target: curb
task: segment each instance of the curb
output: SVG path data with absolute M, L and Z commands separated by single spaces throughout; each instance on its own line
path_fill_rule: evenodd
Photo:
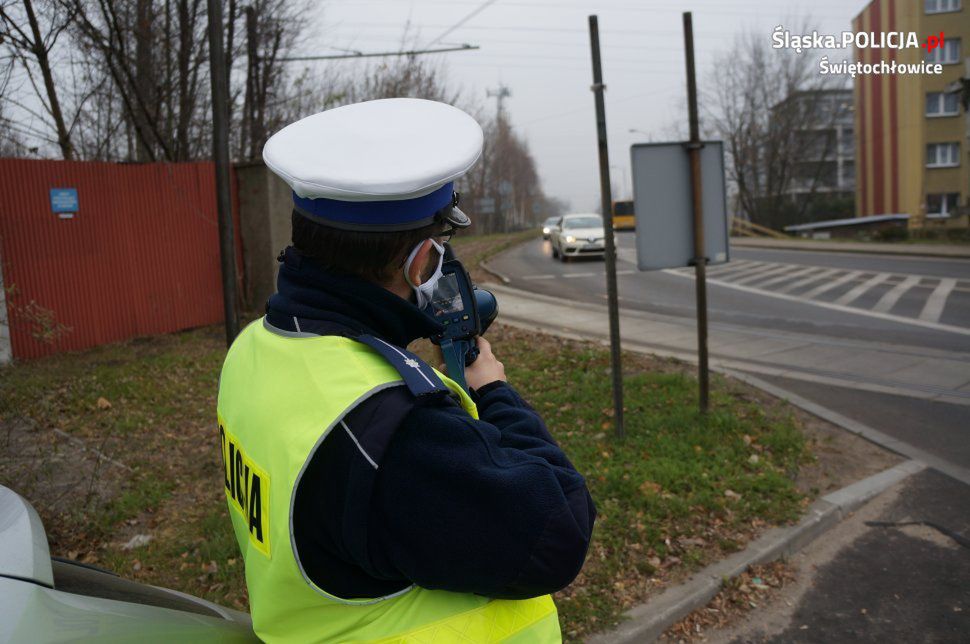
M 957 260 L 970 260 L 970 253 L 958 251 L 954 252 L 947 252 L 942 250 L 922 249 L 913 249 L 904 247 L 866 248 L 855 247 L 841 248 L 841 244 L 830 244 L 823 247 L 814 247 L 803 245 L 781 243 L 775 244 L 759 242 L 755 243 L 747 243 L 731 237 L 730 245 L 734 247 L 753 249 L 782 250 L 816 252 L 831 252 L 857 254 L 872 254 L 919 258 L 923 257 L 930 258 Z
M 724 581 L 738 576 L 750 566 L 792 555 L 841 522 L 845 517 L 888 488 L 925 469 L 926 465 L 918 461 L 909 460 L 822 497 L 811 506 L 806 516 L 795 526 L 773 529 L 760 537 L 743 550 L 694 574 L 688 581 L 665 591 L 653 599 L 624 613 L 625 620 L 614 630 L 594 636 L 586 641 L 591 644 L 630 644 L 654 641 L 667 629 L 695 610 L 704 606 L 720 591 Z
M 479 261 L 479 267 L 483 270 L 496 278 L 506 285 L 510 283 L 511 279 L 505 275 L 497 271 L 492 268 L 484 261 Z

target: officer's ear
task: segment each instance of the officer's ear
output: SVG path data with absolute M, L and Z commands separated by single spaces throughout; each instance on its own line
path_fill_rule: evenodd
M 408 278 L 411 284 L 420 285 L 426 278 L 426 270 L 429 259 L 432 243 L 430 239 L 426 239 L 421 245 L 408 269 Z

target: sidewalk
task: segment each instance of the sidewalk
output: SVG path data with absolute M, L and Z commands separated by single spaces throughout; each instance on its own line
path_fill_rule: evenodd
M 794 239 L 788 240 L 765 238 L 731 237 L 730 244 L 734 247 L 746 248 L 813 251 L 822 252 L 836 252 L 859 253 L 957 259 L 970 259 L 970 245 L 923 243 L 888 243 L 866 242 L 838 242 Z
M 711 367 L 723 370 L 738 370 L 768 376 L 776 376 L 970 406 L 970 354 L 864 341 L 838 339 L 712 322 L 709 326 L 709 346 Z M 608 340 L 607 306 L 568 301 L 496 284 L 487 284 L 499 300 L 501 321 L 584 339 Z M 697 343 L 695 320 L 633 310 L 620 310 L 620 328 L 624 348 L 696 362 Z
M 734 642 L 865 642 L 875 644 L 887 642 L 965 642 L 970 629 L 970 549 L 970 487 L 926 468 L 897 483 L 836 526 L 833 530 L 787 560 L 796 573 L 795 580 L 766 602 L 758 599 L 759 608 L 726 630 L 704 632 L 703 639 L 711 644 Z M 612 642 L 624 641 L 617 636 L 606 640 Z M 644 638 L 626 641 L 644 642 Z

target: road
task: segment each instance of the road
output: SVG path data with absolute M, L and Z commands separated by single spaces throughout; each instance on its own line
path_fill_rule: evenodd
M 709 268 L 709 309 L 711 322 L 721 322 L 851 339 L 874 340 L 970 353 L 970 261 L 942 259 L 734 248 L 730 263 Z M 537 241 L 517 247 L 491 263 L 495 269 L 511 277 L 513 286 L 551 295 L 602 302 L 606 299 L 602 260 L 584 258 L 565 264 L 551 259 L 550 243 Z M 619 233 L 618 238 L 618 281 L 621 306 L 683 317 L 694 317 L 693 268 L 645 273 L 637 272 L 633 233 Z
M 783 380 L 772 378 L 780 386 L 963 468 L 970 466 L 970 260 L 733 248 L 730 262 L 709 269 L 709 302 L 712 356 L 719 356 L 717 332 L 731 330 L 749 333 L 752 345 L 776 343 L 780 349 L 758 356 L 751 366 L 789 366 L 796 358 L 802 366 Z M 567 300 L 604 304 L 606 298 L 603 260 L 585 258 L 565 264 L 552 259 L 549 243 L 537 240 L 516 247 L 491 260 L 491 267 L 510 278 L 510 286 Z M 633 233 L 619 233 L 618 238 L 618 282 L 621 309 L 644 311 L 686 321 L 694 319 L 693 269 L 648 272 L 637 272 Z M 868 369 L 833 378 L 834 366 L 854 359 Z M 802 340 L 793 348 L 783 343 L 794 337 Z

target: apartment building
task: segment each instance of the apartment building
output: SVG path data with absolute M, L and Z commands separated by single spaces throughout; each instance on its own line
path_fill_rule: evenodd
M 961 0 L 874 0 L 852 21 L 855 32 L 916 32 L 923 43 L 929 35 L 944 34 L 944 45 L 931 52 L 921 49 L 856 49 L 856 60 L 863 63 L 892 62 L 915 65 L 922 60 L 942 64 L 943 74 L 857 75 L 854 82 L 856 149 L 856 216 L 908 214 L 910 229 L 967 228 L 970 221 L 970 158 L 969 122 L 963 104 L 963 79 L 969 75 L 964 61 L 970 56 L 970 13 Z
M 853 104 L 853 91 L 849 89 L 826 89 L 795 92 L 782 103 L 774 107 L 775 115 L 781 109 L 791 109 L 802 117 L 786 120 L 797 122 L 796 137 L 797 160 L 792 170 L 793 176 L 786 193 L 794 199 L 818 193 L 853 195 L 855 188 L 855 146 Z

